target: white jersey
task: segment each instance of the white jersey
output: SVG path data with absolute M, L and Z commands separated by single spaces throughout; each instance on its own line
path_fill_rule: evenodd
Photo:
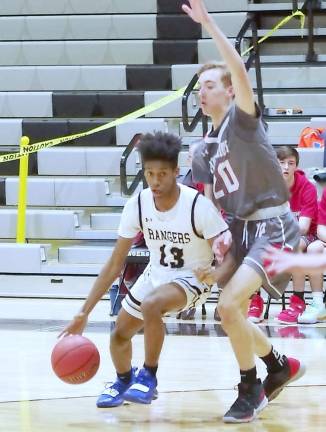
M 125 206 L 122 215 L 118 232 L 121 237 L 132 238 L 142 229 L 145 240 L 150 253 L 150 272 L 152 284 L 156 286 L 166 283 L 179 276 L 192 274 L 192 270 L 202 266 L 210 265 L 214 259 L 210 244 L 207 240 L 213 238 L 228 228 L 221 215 L 211 201 L 193 189 L 179 183 L 180 193 L 178 200 L 173 208 L 165 212 L 161 212 L 156 209 L 152 193 L 149 188 L 144 190 L 137 196 L 132 197 Z

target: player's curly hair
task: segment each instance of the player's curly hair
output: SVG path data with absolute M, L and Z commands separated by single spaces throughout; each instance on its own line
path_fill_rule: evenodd
M 140 152 L 143 164 L 147 161 L 154 160 L 165 161 L 170 163 L 172 167 L 177 167 L 178 163 L 178 157 L 182 146 L 181 139 L 177 136 L 173 134 L 165 133 L 159 131 L 154 133 L 155 134 L 148 133 L 142 136 L 137 147 Z

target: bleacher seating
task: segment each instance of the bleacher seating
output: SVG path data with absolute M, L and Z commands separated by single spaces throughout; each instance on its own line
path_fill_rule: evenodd
M 28 210 L 26 214 L 26 223 L 27 227 L 26 234 L 27 238 L 44 239 L 75 239 L 75 231 L 80 225 L 78 212 L 66 210 Z M 0 212 L 0 237 L 4 239 L 11 239 L 16 237 L 17 210 L 9 209 L 2 209 Z

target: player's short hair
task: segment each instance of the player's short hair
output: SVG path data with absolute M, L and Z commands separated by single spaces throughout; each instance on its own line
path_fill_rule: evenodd
M 226 64 L 222 62 L 217 62 L 211 61 L 213 62 L 208 62 L 202 65 L 198 71 L 197 73 L 198 77 L 204 72 L 208 70 L 215 69 L 220 70 L 221 72 L 221 80 L 225 88 L 232 86 L 231 72 L 229 70 Z
M 277 147 L 276 152 L 277 158 L 282 161 L 283 160 L 289 157 L 294 157 L 296 161 L 296 164 L 298 167 L 299 163 L 299 154 L 297 150 L 293 147 L 287 146 L 279 146 L 281 147 Z
M 159 132 L 155 132 L 154 134 L 148 133 L 142 136 L 137 147 L 141 155 L 142 161 L 144 164 L 147 161 L 156 160 L 169 162 L 173 168 L 178 166 L 178 158 L 181 148 L 182 143 L 180 138 L 176 135 L 167 133 Z

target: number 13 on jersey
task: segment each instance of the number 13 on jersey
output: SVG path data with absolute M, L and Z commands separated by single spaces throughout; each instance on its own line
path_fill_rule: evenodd
M 182 268 L 184 265 L 183 253 L 183 249 L 175 247 L 171 247 L 169 250 L 169 247 L 163 244 L 160 248 L 161 256 L 160 260 L 160 264 L 165 267 L 171 266 L 169 267 L 174 268 Z

